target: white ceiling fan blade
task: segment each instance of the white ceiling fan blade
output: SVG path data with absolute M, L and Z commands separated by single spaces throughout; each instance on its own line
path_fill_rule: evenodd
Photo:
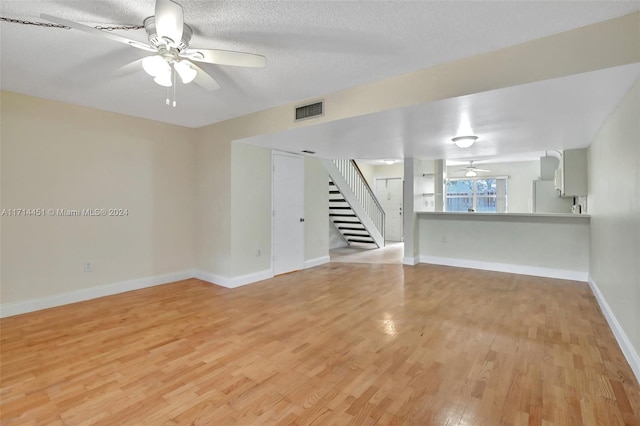
M 212 49 L 187 49 L 183 52 L 181 52 L 180 56 L 190 59 L 190 60 L 215 64 L 220 65 L 224 65 L 248 67 L 260 68 L 265 67 L 266 61 L 265 56 L 241 52 Z
M 121 78 L 142 70 L 142 62 L 144 58 L 136 60 L 125 65 L 119 68 L 112 73 L 113 76 L 117 78 Z
M 490 170 L 484 169 L 474 168 L 470 169 L 477 172 L 490 172 Z
M 88 26 L 64 19 L 45 14 L 40 14 L 41 18 L 51 22 L 67 26 L 73 29 L 81 31 L 128 45 L 140 49 L 151 52 L 155 52 L 157 50 L 150 46 L 140 42 L 108 32 L 104 31 Z
M 170 0 L 157 0 L 155 8 L 155 23 L 157 34 L 160 39 L 168 40 L 170 45 L 178 45 L 182 38 L 184 23 L 184 18 L 182 6 Z
M 192 81 L 199 86 L 209 91 L 213 91 L 218 90 L 220 86 L 215 79 L 195 64 L 191 63 L 191 67 L 197 71 L 196 78 Z

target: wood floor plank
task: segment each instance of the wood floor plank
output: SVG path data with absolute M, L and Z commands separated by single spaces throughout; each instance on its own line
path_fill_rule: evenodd
M 193 279 L 26 314 L 0 320 L 0 424 L 80 424 L 323 425 L 327 424 L 442 425 L 640 425 L 640 389 L 588 286 L 584 283 L 429 265 L 332 263 L 235 289 L 226 289 Z

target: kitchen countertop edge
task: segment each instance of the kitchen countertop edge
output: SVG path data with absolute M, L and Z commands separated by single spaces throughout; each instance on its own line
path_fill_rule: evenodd
M 502 217 L 524 217 L 547 218 L 564 218 L 587 219 L 591 217 L 589 214 L 556 213 L 501 213 L 479 212 L 442 212 L 420 211 L 414 212 L 419 215 L 446 216 L 479 216 Z

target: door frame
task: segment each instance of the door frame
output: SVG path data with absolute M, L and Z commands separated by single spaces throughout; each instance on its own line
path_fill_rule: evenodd
M 285 156 L 300 159 L 303 163 L 303 171 L 301 176 L 299 177 L 303 187 L 302 195 L 303 209 L 302 214 L 304 218 L 304 207 L 305 203 L 304 184 L 305 181 L 304 176 L 304 156 L 283 151 L 273 150 L 271 152 L 271 234 L 271 271 L 275 276 L 275 245 L 276 241 L 274 200 L 275 190 L 275 184 L 274 174 L 275 169 L 274 156 Z M 305 255 L 305 241 L 306 221 L 303 226 L 302 241 L 300 242 L 302 255 L 302 260 L 299 271 L 300 270 L 304 269 Z

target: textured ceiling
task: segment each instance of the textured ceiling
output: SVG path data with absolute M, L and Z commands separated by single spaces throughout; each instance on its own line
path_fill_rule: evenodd
M 112 74 L 117 68 L 145 55 L 142 51 L 76 31 L 0 23 L 1 87 L 5 90 L 186 126 L 197 127 L 271 107 L 323 95 L 327 93 L 519 43 L 638 11 L 638 2 L 612 1 L 604 2 L 436 1 L 279 1 L 182 1 L 186 21 L 194 30 L 191 46 L 245 51 L 267 56 L 267 67 L 263 69 L 245 69 L 226 66 L 203 65 L 223 87 L 217 92 L 207 92 L 193 85 L 177 85 L 178 108 L 164 106 L 165 90 L 142 71 L 117 79 Z M 36 21 L 44 13 L 86 24 L 139 24 L 154 11 L 154 0 L 72 1 L 5 1 L 0 1 L 0 16 Z M 147 37 L 142 29 L 121 34 L 142 41 Z

